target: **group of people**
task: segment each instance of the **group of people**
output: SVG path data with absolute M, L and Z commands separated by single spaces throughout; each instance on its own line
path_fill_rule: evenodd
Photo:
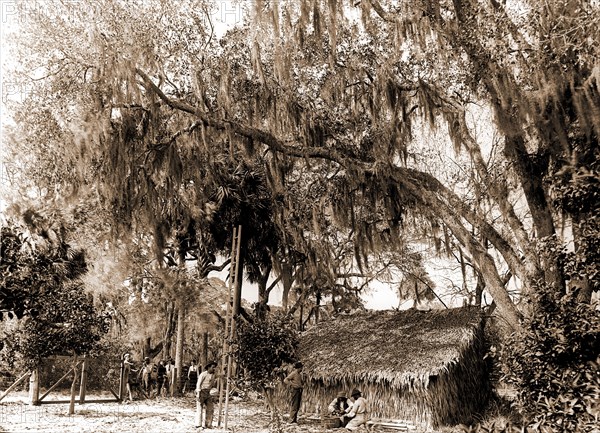
M 172 360 L 158 362 L 156 366 L 151 364 L 149 358 L 145 358 L 140 370 L 134 370 L 130 354 L 126 353 L 123 357 L 123 369 L 127 395 L 129 401 L 133 401 L 131 388 L 134 382 L 135 372 L 141 380 L 141 385 L 148 396 L 150 396 L 152 388 L 156 389 L 155 397 L 159 395 L 174 381 Z M 206 369 L 200 373 L 201 369 L 193 360 L 187 372 L 187 380 L 185 386 L 195 384 L 195 393 L 198 404 L 205 409 L 204 428 L 212 428 L 212 424 L 214 409 L 214 395 L 215 397 L 218 376 L 215 371 L 217 362 L 210 362 L 206 365 Z M 344 394 L 339 395 L 328 405 L 328 412 L 331 416 L 339 417 L 341 426 L 349 430 L 355 430 L 368 421 L 367 402 L 358 389 L 353 389 L 348 397 Z M 298 423 L 298 415 L 301 405 L 304 380 L 302 372 L 304 365 L 300 362 L 296 362 L 292 371 L 284 378 L 284 383 L 290 387 L 292 391 L 291 395 L 289 423 Z
M 162 396 L 166 396 L 174 384 L 175 380 L 174 374 L 174 363 L 172 358 L 165 360 L 161 360 L 156 363 L 152 363 L 149 357 L 145 357 L 142 364 L 138 369 L 134 368 L 134 364 L 129 353 L 123 354 L 123 364 L 124 380 L 126 395 L 126 400 L 133 401 L 132 390 L 137 390 L 143 393 L 146 398 Z M 195 360 L 192 360 L 187 370 L 187 376 L 182 391 L 184 394 L 187 389 L 194 389 L 198 378 L 199 368 Z
M 328 411 L 331 416 L 339 417 L 341 426 L 351 431 L 357 429 L 368 421 L 367 401 L 358 389 L 353 389 L 350 394 L 350 398 L 343 394 L 338 395 L 328 406 Z M 298 414 L 301 404 L 304 382 L 302 373 L 303 365 L 301 362 L 296 362 L 292 371 L 284 378 L 284 383 L 290 387 L 292 391 L 291 395 L 289 423 L 298 423 Z
M 173 373 L 174 367 L 172 359 L 162 360 L 155 364 L 150 363 L 150 358 L 146 357 L 143 362 L 140 368 L 136 369 L 129 353 L 123 354 L 123 381 L 125 385 L 125 400 L 133 401 L 133 395 L 132 390 L 137 389 L 142 392 L 147 397 L 151 397 L 166 396 L 173 380 Z
M 368 421 L 367 410 L 367 402 L 358 389 L 353 389 L 350 394 L 350 399 L 344 394 L 339 395 L 328 405 L 328 413 L 332 416 L 338 416 L 340 420 L 340 425 L 350 430 L 354 430 Z
M 170 387 L 175 379 L 173 374 L 174 368 L 172 360 L 160 361 L 155 365 L 150 362 L 150 358 L 146 357 L 140 369 L 135 369 L 129 353 L 124 353 L 123 358 L 123 378 L 126 392 L 125 401 L 133 401 L 132 388 L 139 385 L 149 398 L 152 394 L 152 390 L 155 389 L 154 396 L 165 395 L 168 387 Z M 215 371 L 217 363 L 212 361 L 207 364 L 204 371 L 200 373 L 201 369 L 193 359 L 187 371 L 187 379 L 183 389 L 194 386 L 196 399 L 205 410 L 204 427 L 211 428 L 214 410 L 214 403 L 213 399 L 215 394 L 217 377 Z

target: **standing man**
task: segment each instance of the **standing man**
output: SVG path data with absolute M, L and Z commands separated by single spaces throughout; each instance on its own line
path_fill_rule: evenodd
M 301 403 L 303 387 L 303 381 L 301 371 L 302 373 L 303 365 L 301 362 L 296 362 L 294 365 L 294 370 L 284 379 L 284 383 L 292 388 L 292 392 L 290 413 L 289 422 L 292 423 L 298 423 L 297 418 Z
M 151 376 L 152 370 L 152 366 L 150 362 L 150 357 L 145 357 L 142 365 L 141 372 L 142 385 L 147 397 L 151 396 L 150 395 Z
M 217 377 L 215 373 L 215 370 L 217 363 L 213 361 L 208 363 L 205 370 L 198 377 L 196 388 L 196 393 L 197 401 L 200 406 L 205 406 L 206 410 L 205 421 L 205 428 L 212 428 L 212 423 L 214 407 L 214 404 L 212 399 L 211 390 L 216 387 L 216 381 Z M 197 425 L 197 427 L 201 427 L 201 425 Z
M 160 395 L 162 397 L 163 395 L 166 391 L 166 386 L 164 386 L 166 378 L 166 371 L 165 362 L 164 360 L 160 360 L 157 367 L 157 377 L 156 381 L 157 381 L 156 395 L 157 399 Z

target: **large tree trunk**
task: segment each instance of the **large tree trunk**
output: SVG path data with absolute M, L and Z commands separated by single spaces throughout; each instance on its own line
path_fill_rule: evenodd
M 260 277 L 257 282 L 258 290 L 258 300 L 259 304 L 264 305 L 268 305 L 269 295 L 270 294 L 267 289 L 268 279 L 270 275 L 271 270 L 271 266 L 268 266 L 262 273 Z
M 145 357 L 150 357 L 148 358 L 152 359 L 155 357 L 162 351 L 164 343 L 165 342 L 161 341 L 154 347 L 152 347 L 151 342 L 151 336 L 147 336 L 144 342 L 143 353 L 144 358 Z
M 507 138 L 505 146 L 505 154 L 508 160 L 513 162 L 530 211 L 536 233 L 536 239 L 542 239 L 552 236 L 556 233 L 553 218 L 543 185 L 543 178 L 547 171 L 548 161 L 544 158 L 537 158 L 535 163 L 527 152 L 524 140 L 520 135 L 515 137 Z M 543 263 L 545 281 L 560 290 L 564 292 L 565 282 L 559 264 L 556 260 Z
M 203 332 L 202 335 L 202 342 L 200 358 L 200 365 L 204 368 L 208 362 L 208 358 L 209 348 L 208 349 L 209 341 L 209 333 L 207 332 Z
M 285 312 L 288 308 L 289 294 L 294 280 L 292 274 L 292 266 L 288 263 L 283 263 L 281 266 L 281 278 L 283 287 L 282 298 L 282 306 Z
M 519 330 L 521 315 L 510 297 L 498 272 L 494 259 L 488 252 L 486 246 L 471 233 L 464 224 L 463 220 L 467 220 L 480 231 L 481 238 L 489 240 L 504 257 L 511 270 L 518 270 L 514 274 L 526 277 L 526 273 L 523 269 L 522 263 L 506 240 L 488 223 L 476 214 L 436 179 L 424 173 L 397 168 L 393 178 L 404 190 L 418 201 L 424 212 L 433 214 L 445 224 L 453 235 L 468 252 L 484 278 L 486 284 L 486 288 L 497 304 L 500 313 L 511 328 Z
M 509 295 L 496 267 L 494 260 L 481 243 L 456 219 L 451 210 L 444 205 L 438 203 L 431 197 L 424 196 L 425 200 L 430 200 L 431 205 L 435 205 L 437 214 L 441 216 L 443 220 L 452 233 L 467 250 L 472 257 L 479 269 L 485 282 L 486 288 L 493 298 L 498 306 L 498 310 L 509 326 L 515 330 L 519 329 L 521 316 Z

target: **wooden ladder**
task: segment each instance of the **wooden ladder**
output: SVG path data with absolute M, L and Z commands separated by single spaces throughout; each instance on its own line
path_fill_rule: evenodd
M 238 279 L 241 274 L 239 270 L 241 241 L 242 227 L 240 224 L 238 227 L 234 227 L 233 232 L 230 268 L 228 286 L 228 295 L 226 307 L 226 317 L 221 367 L 222 376 L 225 376 L 225 386 L 221 383 L 219 394 L 218 427 L 221 425 L 222 417 L 223 393 L 224 395 L 224 429 L 227 429 L 228 423 L 228 411 L 230 388 L 230 379 L 232 372 L 232 355 L 230 352 L 229 343 L 233 338 L 235 334 L 235 319 L 233 310 L 234 294 L 235 287 L 237 287 Z

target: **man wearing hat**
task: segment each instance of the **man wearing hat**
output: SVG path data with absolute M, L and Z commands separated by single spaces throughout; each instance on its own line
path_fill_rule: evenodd
M 292 423 L 297 423 L 298 412 L 300 408 L 303 388 L 303 381 L 301 373 L 304 365 L 300 362 L 296 362 L 294 365 L 294 370 L 284 379 L 284 383 L 292 388 L 292 392 L 290 413 L 289 422 Z
M 345 428 L 352 431 L 358 429 L 362 425 L 366 423 L 368 419 L 367 406 L 367 401 L 362 396 L 361 392 L 357 389 L 352 389 L 351 396 L 354 401 L 352 405 L 349 409 L 347 417 L 350 419 Z
M 211 390 L 216 387 L 216 381 L 217 377 L 215 373 L 215 370 L 217 363 L 213 361 L 206 364 L 206 370 L 199 375 L 196 386 L 196 393 L 197 401 L 201 406 L 205 406 L 205 428 L 212 428 L 212 424 L 214 405 L 211 393 Z M 198 425 L 197 427 L 202 427 Z
M 348 398 L 344 393 L 340 393 L 328 406 L 328 411 L 331 416 L 339 416 L 340 418 L 341 427 L 345 427 L 345 426 L 349 419 L 346 415 L 347 410 L 349 410 L 350 406 L 350 402 Z

